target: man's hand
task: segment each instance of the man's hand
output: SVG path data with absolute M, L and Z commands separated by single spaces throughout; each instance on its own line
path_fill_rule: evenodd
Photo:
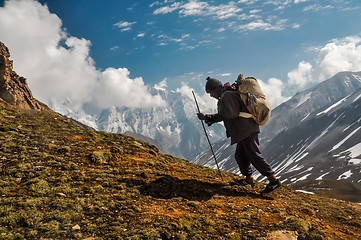
M 213 119 L 212 115 L 206 115 L 202 113 L 197 113 L 197 115 L 200 120 L 204 120 L 207 125 L 210 126 L 214 123 L 215 123 L 214 119 Z
M 209 126 L 211 126 L 214 122 L 215 124 L 215 122 L 212 116 L 206 115 L 205 123 Z
M 198 118 L 201 120 L 206 120 L 206 115 L 202 113 L 197 113 Z

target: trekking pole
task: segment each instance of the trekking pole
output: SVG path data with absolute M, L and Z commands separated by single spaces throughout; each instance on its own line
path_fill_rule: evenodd
M 210 146 L 211 151 L 213 155 L 215 162 L 221 178 L 222 180 L 223 181 L 224 181 L 222 175 L 217 161 L 216 158 L 212 145 L 209 138 L 203 122 L 201 119 L 202 126 L 205 133 L 207 139 Z M 194 91 L 192 91 L 193 96 L 198 110 L 198 113 L 201 113 L 200 110 L 196 97 Z

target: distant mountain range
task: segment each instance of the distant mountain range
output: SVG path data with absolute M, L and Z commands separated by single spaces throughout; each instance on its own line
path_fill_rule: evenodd
M 208 144 L 199 120 L 196 115 L 197 109 L 193 98 L 183 95 L 179 92 L 153 88 L 151 91 L 153 95 L 159 95 L 168 103 L 168 107 L 157 107 L 144 109 L 138 108 L 115 107 L 104 110 L 97 116 L 93 120 L 94 124 L 98 130 L 102 130 L 113 133 L 127 133 L 128 135 L 140 137 L 142 135 L 148 138 L 147 142 L 154 144 L 160 148 L 163 152 L 187 159 L 192 159 L 200 153 Z M 218 125 L 211 129 L 209 133 L 214 141 L 221 139 L 225 135 L 224 130 L 222 125 Z M 209 106 L 201 105 L 201 109 L 209 109 Z
M 263 153 L 284 183 L 291 183 L 305 179 L 309 180 L 320 179 L 348 179 L 358 183 L 361 179 L 360 169 L 361 165 L 361 92 L 361 72 L 342 72 L 310 89 L 297 94 L 289 100 L 273 110 L 270 121 L 262 128 L 260 136 Z M 223 170 L 239 173 L 238 167 L 234 159 L 235 146 L 230 146 L 229 139 L 223 139 L 214 145 L 217 158 Z M 191 162 L 215 168 L 215 164 L 210 152 L 206 149 Z

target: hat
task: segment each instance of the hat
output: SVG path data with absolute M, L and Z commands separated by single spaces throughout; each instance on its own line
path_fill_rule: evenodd
M 207 82 L 205 86 L 205 89 L 207 93 L 209 93 L 214 90 L 222 86 L 222 85 L 221 81 L 215 78 L 213 78 L 207 77 Z

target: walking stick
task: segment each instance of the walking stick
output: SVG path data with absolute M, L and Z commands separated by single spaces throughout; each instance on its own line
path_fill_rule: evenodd
M 201 119 L 202 126 L 205 133 L 207 139 L 210 146 L 211 151 L 213 155 L 215 162 L 221 178 L 223 182 L 223 178 L 217 161 L 216 158 L 212 145 L 209 138 L 203 122 Z M 193 96 L 198 110 L 198 113 L 201 113 L 199 107 L 194 91 L 192 91 Z

